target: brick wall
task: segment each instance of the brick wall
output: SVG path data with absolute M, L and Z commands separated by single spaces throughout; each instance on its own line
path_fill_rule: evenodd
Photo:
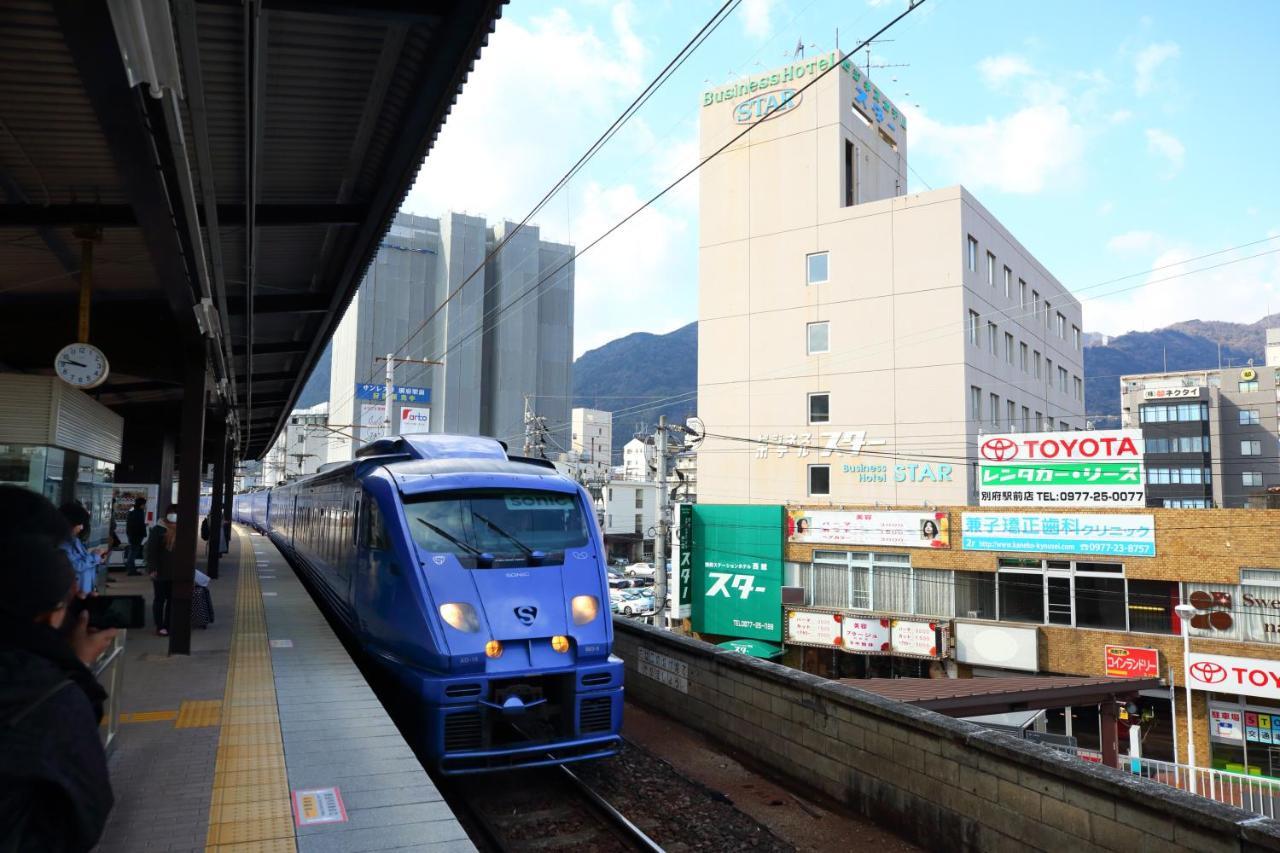
M 1107 510 L 1078 509 L 1070 512 L 1082 514 L 1140 513 L 1154 515 L 1156 525 L 1156 558 L 1098 557 L 1101 561 L 1124 562 L 1127 577 L 1139 579 L 1193 581 L 1208 583 L 1239 583 L 1241 567 L 1280 567 L 1280 538 L 1273 534 L 1280 525 L 1280 510 L 1232 509 L 1193 510 L 1153 509 Z M 999 556 L 1024 556 L 1062 559 L 1064 555 L 1042 554 L 1000 554 L 989 551 L 960 551 L 961 512 L 980 510 L 975 507 L 938 508 L 949 513 L 952 548 L 939 550 L 875 547 L 875 551 L 911 553 L 914 567 L 995 572 Z M 859 550 L 846 546 L 787 545 L 786 560 L 810 563 L 813 550 Z M 797 506 L 792 508 L 820 510 L 873 510 L 877 508 L 862 506 Z
M 955 851 L 1022 850 L 1186 850 L 1207 851 L 1280 850 L 1280 824 L 1160 784 L 1093 765 L 1043 747 L 820 678 L 626 620 L 615 620 L 615 650 L 626 661 L 627 695 L 743 753 L 780 775 L 812 786 L 928 848 Z

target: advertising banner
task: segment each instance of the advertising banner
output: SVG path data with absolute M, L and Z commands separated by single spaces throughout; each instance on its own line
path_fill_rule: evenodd
M 1130 678 L 1150 678 L 1159 677 L 1159 655 L 1156 649 L 1104 645 L 1105 674 L 1109 677 Z
M 678 529 L 679 548 L 678 559 L 678 605 L 681 617 L 688 617 L 691 603 L 692 546 L 693 532 L 693 504 L 681 504 L 679 508 Z
M 1038 630 L 1034 627 L 1013 627 L 993 624 L 955 621 L 956 660 L 961 663 L 1034 672 L 1038 671 Z
M 424 432 L 428 432 L 430 427 L 430 408 L 400 407 L 400 435 Z
M 842 624 L 842 645 L 846 651 L 869 654 L 889 654 L 891 650 L 891 624 L 889 619 L 872 616 L 868 617 L 845 615 Z
M 891 650 L 894 655 L 915 657 L 936 658 L 941 657 L 940 650 L 944 651 L 938 624 L 929 622 L 902 620 L 894 619 L 891 623 Z
M 393 389 L 395 400 L 400 402 L 425 404 L 430 403 L 431 392 L 430 388 L 404 386 L 395 385 Z M 382 383 L 356 383 L 355 388 L 355 398 L 360 400 L 373 401 L 385 401 L 386 393 L 386 386 Z
M 788 538 L 791 543 L 806 544 L 915 547 L 920 548 L 950 548 L 948 517 L 947 512 L 869 511 L 817 511 L 793 509 L 788 511 Z
M 360 426 L 359 441 L 368 442 L 381 438 L 386 434 L 385 425 L 385 407 L 381 404 L 362 403 L 360 407 Z
M 1276 700 L 1280 700 L 1280 661 L 1206 654 L 1193 652 L 1187 658 L 1184 676 L 1191 689 L 1233 694 L 1238 694 Z M 1269 715 L 1265 726 L 1270 729 Z
M 734 637 L 780 641 L 783 633 L 781 591 L 783 580 L 784 513 L 781 505 L 730 505 L 698 504 L 693 506 L 692 533 L 692 624 L 695 631 Z
M 1120 507 L 1145 507 L 1144 445 L 1141 430 L 1071 432 L 1018 433 L 984 436 L 979 441 L 979 505 L 984 506 Z
M 962 513 L 962 549 L 994 551 L 1109 556 L 1154 557 L 1156 553 L 1154 516 L 1150 515 L 1115 514 L 967 513 Z
M 786 612 L 785 635 L 785 642 L 792 645 L 800 645 L 826 647 L 842 646 L 841 616 L 837 613 L 800 610 L 791 610 Z

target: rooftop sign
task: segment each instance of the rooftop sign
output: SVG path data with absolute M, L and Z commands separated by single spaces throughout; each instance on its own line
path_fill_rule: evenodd
M 984 436 L 979 441 L 980 473 L 979 498 L 981 506 L 1004 506 L 1023 505 L 1065 507 L 1145 507 L 1144 446 L 1141 430 L 1103 430 L 1084 432 L 1051 432 Z

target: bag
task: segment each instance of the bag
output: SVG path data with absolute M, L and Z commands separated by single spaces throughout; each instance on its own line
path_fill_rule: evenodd
M 200 533 L 202 540 L 207 542 L 209 539 L 209 523 L 207 515 L 201 522 Z

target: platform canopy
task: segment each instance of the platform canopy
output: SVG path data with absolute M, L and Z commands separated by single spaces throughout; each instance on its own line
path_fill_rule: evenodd
M 0 5 L 0 330 L 0 371 L 49 374 L 58 349 L 78 339 L 81 289 L 89 292 L 89 338 L 110 360 L 110 377 L 91 394 L 126 417 L 126 443 L 131 418 L 176 425 L 193 360 L 202 360 L 243 459 L 260 458 L 282 426 L 447 116 L 500 13 L 501 0 L 15 0 Z

